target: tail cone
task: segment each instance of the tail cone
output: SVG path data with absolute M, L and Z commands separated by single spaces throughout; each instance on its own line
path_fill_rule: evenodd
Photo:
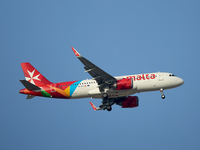
M 24 94 L 25 89 L 21 89 L 19 92 L 19 93 Z

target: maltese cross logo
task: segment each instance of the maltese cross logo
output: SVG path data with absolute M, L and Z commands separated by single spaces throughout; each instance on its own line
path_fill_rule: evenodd
M 38 78 L 39 76 L 41 74 L 39 74 L 35 76 L 33 76 L 35 71 L 34 69 L 31 73 L 29 70 L 27 70 L 30 76 L 31 77 L 26 77 L 25 76 L 26 80 L 35 85 L 34 80 L 37 80 L 42 81 Z

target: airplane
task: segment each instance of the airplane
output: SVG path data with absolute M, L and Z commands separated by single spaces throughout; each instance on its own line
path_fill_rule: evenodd
M 89 98 L 93 98 L 102 99 L 101 105 L 97 108 L 91 101 L 90 104 L 94 110 L 104 110 L 111 111 L 114 104 L 121 106 L 121 108 L 133 108 L 139 106 L 139 100 L 138 96 L 129 96 L 141 92 L 160 91 L 162 99 L 165 99 L 164 90 L 175 88 L 184 84 L 184 80 L 178 77 L 171 73 L 163 72 L 145 73 L 141 74 L 131 75 L 118 76 L 114 77 L 101 69 L 85 58 L 74 48 L 72 46 L 72 49 L 75 55 L 84 65 L 85 72 L 89 73 L 92 77 L 92 79 L 83 80 L 79 80 L 66 82 L 53 83 L 48 80 L 37 70 L 28 62 L 22 63 L 21 64 L 25 77 L 25 80 L 19 80 L 24 86 L 25 88 L 20 90 L 19 93 L 27 95 L 27 99 L 30 99 L 36 96 L 46 97 L 50 98 L 71 99 Z

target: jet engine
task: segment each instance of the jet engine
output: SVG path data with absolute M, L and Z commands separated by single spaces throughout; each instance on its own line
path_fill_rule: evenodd
M 117 90 L 121 90 L 132 89 L 133 87 L 133 79 L 131 78 L 122 78 L 124 79 L 116 80 L 118 81 L 114 84 L 113 85 L 116 89 Z
M 122 99 L 118 102 L 115 104 L 117 104 L 123 107 L 120 108 L 132 108 L 140 106 L 139 105 L 139 98 L 136 96 L 129 96 L 127 97 Z

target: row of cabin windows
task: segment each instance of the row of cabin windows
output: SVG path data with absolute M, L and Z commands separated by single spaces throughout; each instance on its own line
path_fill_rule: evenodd
M 90 84 L 97 83 L 95 82 L 86 82 L 88 83 L 84 82 L 86 83 L 74 84 L 71 85 L 77 85 Z M 57 87 L 71 86 L 69 84 L 67 85 L 60 85 Z

